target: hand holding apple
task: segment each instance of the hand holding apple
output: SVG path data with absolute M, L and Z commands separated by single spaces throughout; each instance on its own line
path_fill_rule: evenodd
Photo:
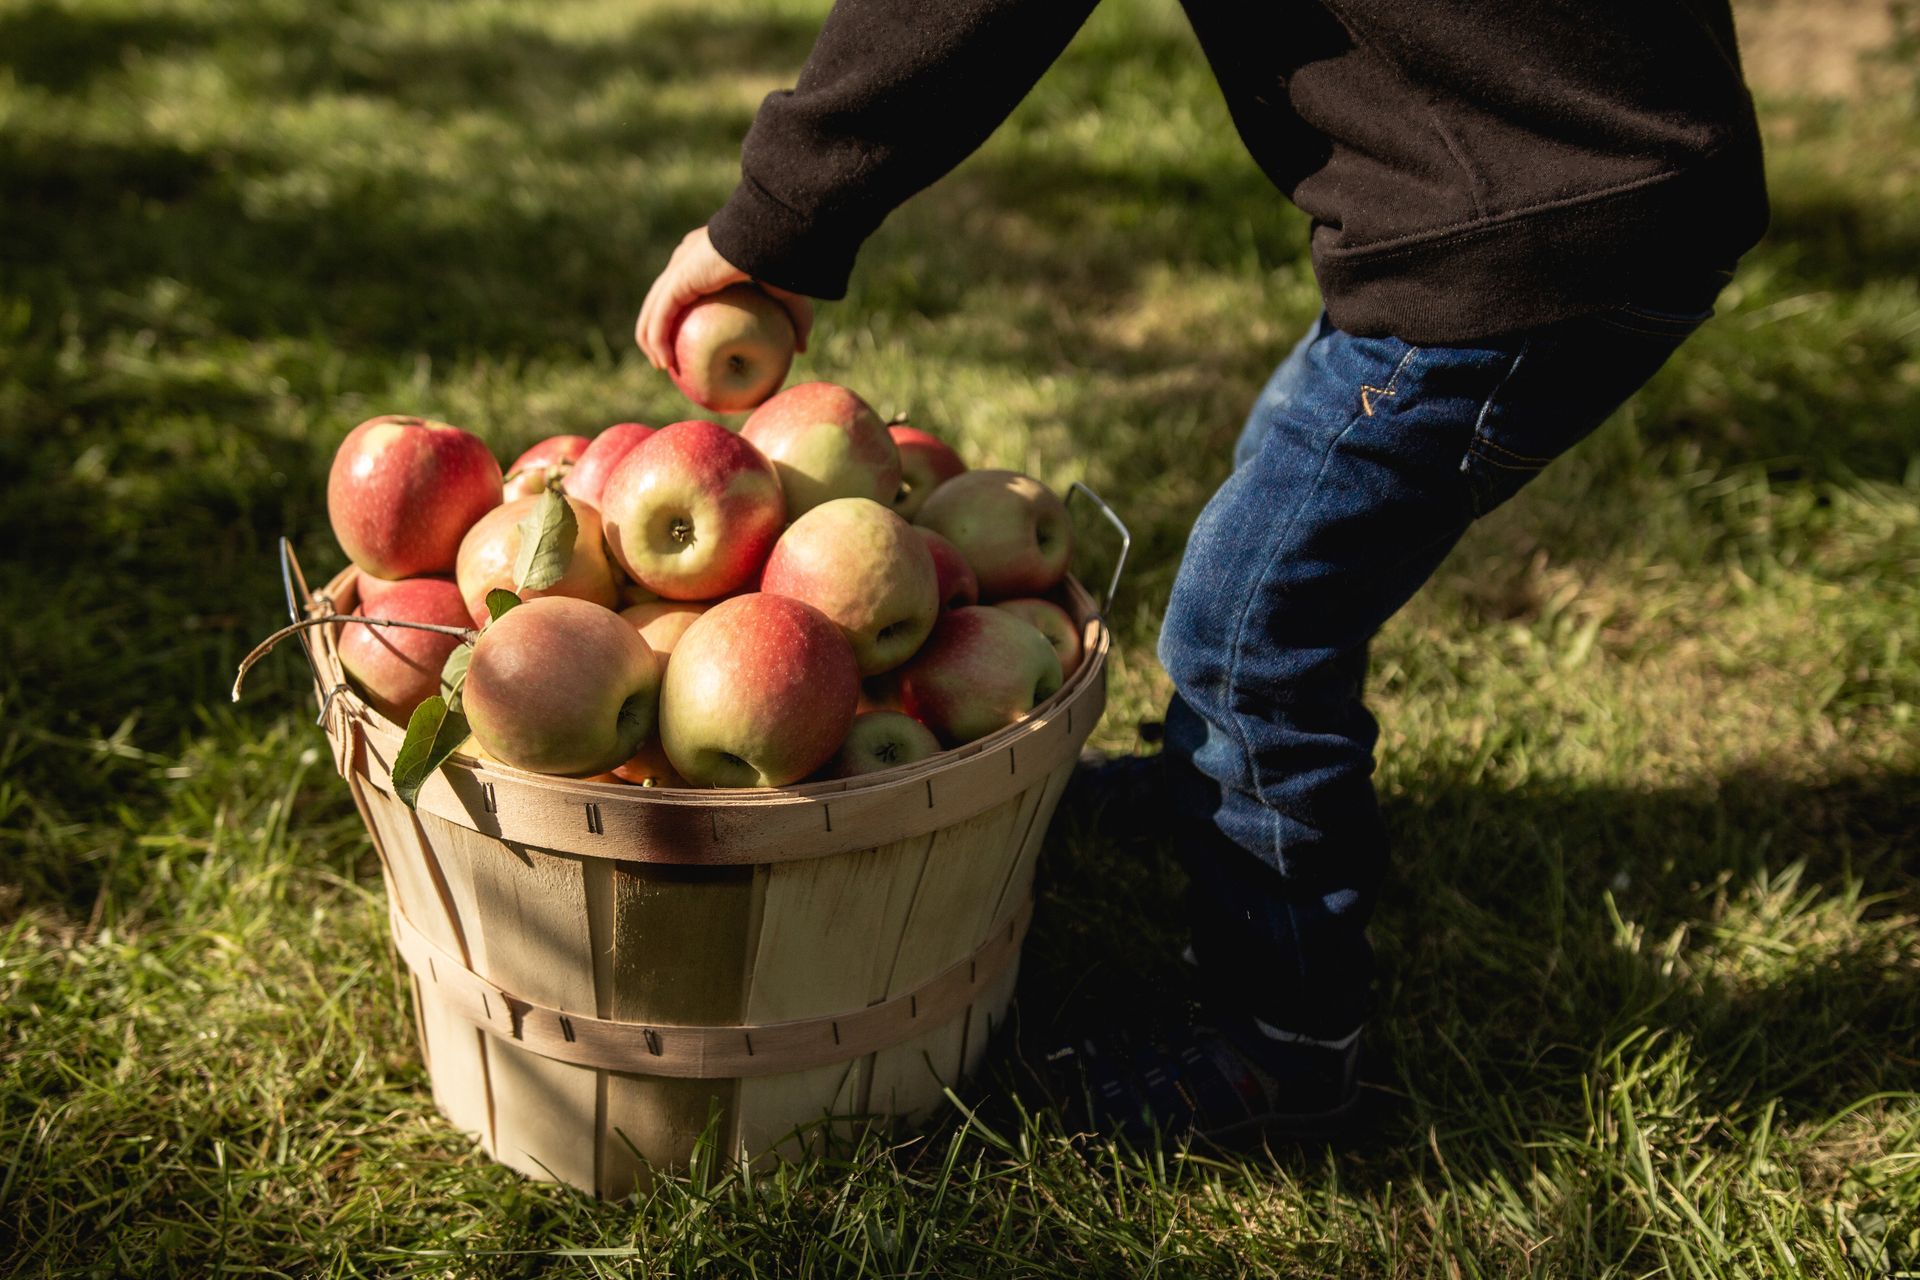
M 777 391 L 786 378 L 795 350 L 795 329 L 787 309 L 754 284 L 735 284 L 693 302 L 676 320 L 673 339 L 674 361 L 669 374 L 678 388 L 702 408 L 725 413 L 754 409 Z

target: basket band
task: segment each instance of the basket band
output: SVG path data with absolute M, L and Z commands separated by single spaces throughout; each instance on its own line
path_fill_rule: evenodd
M 716 1079 L 773 1075 L 851 1060 L 891 1046 L 958 1016 L 1016 959 L 1032 915 L 1030 897 L 991 929 L 986 941 L 970 955 L 910 991 L 852 1011 L 806 1019 L 755 1025 L 701 1026 L 644 1024 L 566 1012 L 517 997 L 485 979 L 424 934 L 393 905 L 389 914 L 395 945 L 417 981 L 449 1010 L 486 1031 L 548 1058 L 584 1067 L 651 1076 Z

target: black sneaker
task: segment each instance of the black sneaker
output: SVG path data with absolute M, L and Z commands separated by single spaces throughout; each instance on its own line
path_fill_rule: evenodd
M 1360 1061 L 1362 1036 L 1359 1028 L 1335 1041 L 1299 1036 L 1249 1018 L 1207 1019 L 1197 1014 L 1188 1024 L 1146 1039 L 1117 1035 L 1086 1038 L 1045 1055 L 1051 1072 L 1067 1093 L 1074 1121 L 1136 1143 L 1202 1141 L 1229 1148 L 1272 1139 L 1299 1141 L 1338 1140 L 1355 1132 L 1361 1106 Z

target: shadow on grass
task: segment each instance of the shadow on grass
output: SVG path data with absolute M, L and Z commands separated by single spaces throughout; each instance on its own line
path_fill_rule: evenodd
M 1374 927 L 1385 979 L 1376 1040 L 1390 1059 L 1397 1100 L 1351 1151 L 1382 1180 L 1423 1159 L 1430 1125 L 1475 1148 L 1488 1163 L 1524 1171 L 1541 1136 L 1584 1132 L 1595 1104 L 1581 1084 L 1604 1087 L 1624 1066 L 1611 1055 L 1648 1029 L 1658 1043 L 1683 1045 L 1691 1070 L 1684 1083 L 1705 1115 L 1751 1115 L 1769 1103 L 1824 1116 L 1877 1091 L 1909 1089 L 1920 1040 L 1920 991 L 1902 978 L 1914 955 L 1901 919 L 1920 910 L 1920 873 L 1906 857 L 1920 775 L 1856 776 L 1810 782 L 1746 773 L 1707 787 L 1641 791 L 1556 783 L 1503 792 L 1441 778 L 1386 803 L 1399 850 Z M 1041 903 L 1021 975 L 1019 1042 L 1002 1047 L 996 1069 L 1029 1096 L 1046 1051 L 1082 1035 L 1147 1026 L 1182 1009 L 1192 987 L 1176 956 L 1184 942 L 1177 904 L 1183 879 L 1169 850 L 1142 842 L 1129 821 L 1086 804 L 1063 806 L 1041 868 Z

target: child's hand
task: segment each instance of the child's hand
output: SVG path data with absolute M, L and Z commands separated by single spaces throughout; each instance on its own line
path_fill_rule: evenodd
M 648 292 L 636 323 L 635 341 L 654 367 L 676 373 L 671 337 L 676 319 L 690 304 L 731 284 L 748 281 L 750 277 L 721 256 L 711 245 L 705 226 L 687 233 Z M 793 322 L 797 351 L 805 352 L 813 318 L 812 300 L 761 282 L 754 282 L 787 308 Z

